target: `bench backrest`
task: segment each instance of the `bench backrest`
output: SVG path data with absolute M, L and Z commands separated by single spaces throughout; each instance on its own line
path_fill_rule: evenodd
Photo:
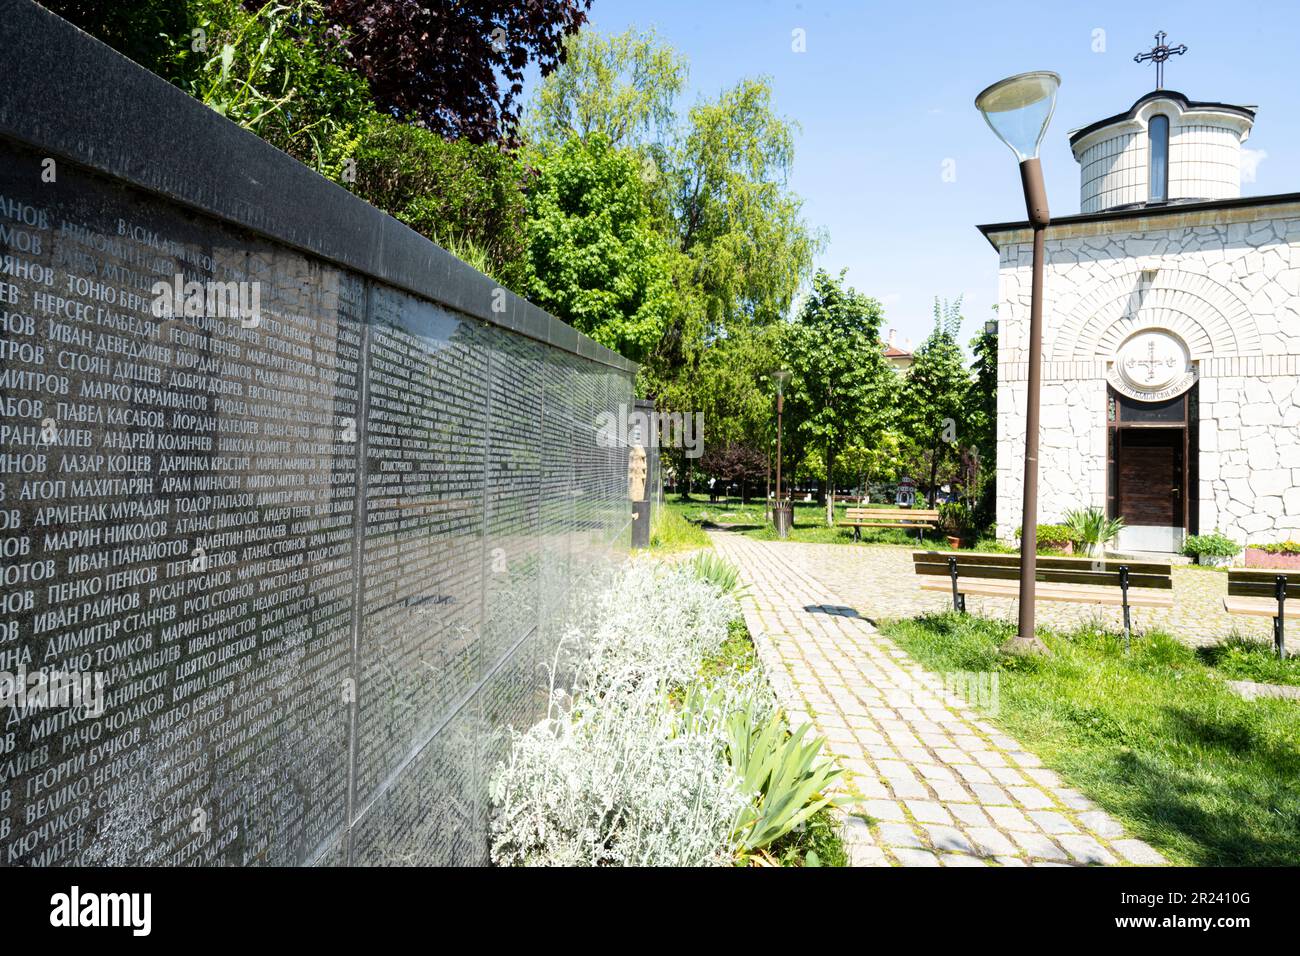
M 1086 558 L 1050 557 L 1039 555 L 1036 560 L 1035 581 L 1053 583 L 1121 586 L 1121 568 L 1128 568 L 1128 586 L 1141 588 L 1172 589 L 1171 565 L 1167 564 L 1106 558 L 1091 559 Z M 958 577 L 1012 580 L 1018 580 L 1020 573 L 1020 554 L 1009 554 L 968 552 L 960 553 L 927 551 L 913 553 L 916 574 L 951 576 L 950 560 L 955 561 Z
M 873 521 L 886 520 L 913 521 L 920 520 L 930 521 L 938 518 L 938 510 L 887 508 L 855 508 L 851 507 L 846 510 L 846 518 L 851 521 L 860 520 L 869 520 Z
M 1286 599 L 1300 599 L 1300 571 L 1287 572 L 1282 570 L 1254 569 L 1241 571 L 1229 570 L 1228 581 L 1228 595 L 1240 597 L 1256 597 L 1277 600 L 1277 579 L 1282 578 Z

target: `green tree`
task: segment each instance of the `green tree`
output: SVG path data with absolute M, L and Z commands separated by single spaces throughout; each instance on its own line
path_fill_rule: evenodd
M 170 79 L 208 106 L 329 178 L 339 181 L 372 114 L 369 92 L 365 79 L 350 69 L 341 34 L 327 26 L 319 0 L 294 0 L 290 3 L 270 2 L 250 10 L 234 0 L 187 0 L 191 32 L 173 37 Z
M 884 315 L 879 302 L 844 286 L 844 270 L 837 279 L 819 269 L 813 278 L 812 291 L 784 332 L 782 349 L 786 365 L 792 373 L 787 393 L 791 422 L 808 449 L 818 449 L 823 467 L 827 524 L 833 524 L 833 484 L 837 455 L 850 444 L 872 445 L 891 418 L 891 388 L 896 381 L 885 360 L 879 330 Z
M 634 30 L 610 36 L 587 30 L 567 39 L 565 65 L 542 81 L 523 118 L 524 141 L 544 150 L 557 148 L 570 139 L 602 134 L 617 148 L 638 147 L 671 140 L 676 122 L 675 101 L 685 88 L 688 72 L 687 62 L 653 33 Z
M 961 446 L 969 434 L 968 402 L 970 389 L 970 378 L 957 337 L 962 321 L 960 296 L 954 303 L 941 304 L 936 297 L 934 308 L 934 330 L 916 353 L 905 381 L 900 419 L 907 440 L 928 469 L 928 500 L 933 508 L 941 465 L 959 460 Z
M 976 522 L 982 528 L 991 525 L 995 519 L 996 493 L 998 340 L 997 323 L 993 321 L 970 342 L 975 359 L 972 366 L 973 377 L 968 404 L 970 441 L 975 452 L 976 473 L 970 495 L 974 503 Z M 996 316 L 997 305 L 992 307 Z
M 424 128 L 375 114 L 356 150 L 356 181 L 353 188 L 359 195 L 508 287 L 520 288 L 524 280 L 527 218 L 524 184 L 528 173 L 516 155 L 489 144 L 480 145 L 464 140 L 448 140 Z
M 615 149 L 602 133 L 571 140 L 541 162 L 528 196 L 527 273 L 523 291 L 530 299 L 608 347 L 638 362 L 646 361 L 689 303 L 673 281 L 680 271 L 680 256 L 658 229 L 655 214 L 641 176 L 641 167 L 633 152 Z
M 774 112 L 767 80 L 748 80 L 683 114 L 677 106 L 687 75 L 685 61 L 652 33 L 629 32 L 612 38 L 586 31 L 568 42 L 566 64 L 542 81 L 525 117 L 530 153 L 544 158 L 568 147 L 570 140 L 601 136 L 636 156 L 640 164 L 645 200 L 664 239 L 681 254 L 667 274 L 686 307 L 671 311 L 654 348 L 647 352 L 640 387 L 666 411 L 704 411 L 710 440 L 726 441 L 735 421 L 751 431 L 768 430 L 771 396 L 751 351 L 756 346 L 763 361 L 771 358 L 771 340 L 760 332 L 787 316 L 795 293 L 809 272 L 818 240 L 802 219 L 801 202 L 789 189 L 787 178 L 793 155 L 794 125 Z M 760 447 L 765 437 L 751 432 L 745 440 Z
M 820 238 L 812 233 L 802 218 L 802 200 L 788 189 L 788 174 L 793 161 L 795 125 L 773 111 L 770 81 L 751 78 L 722 93 L 716 101 L 699 103 L 689 113 L 682 145 L 673 153 L 671 174 L 675 183 L 674 219 L 680 247 L 692 259 L 695 279 L 706 298 L 709 328 L 726 328 L 738 322 L 773 323 L 785 317 L 820 245 Z

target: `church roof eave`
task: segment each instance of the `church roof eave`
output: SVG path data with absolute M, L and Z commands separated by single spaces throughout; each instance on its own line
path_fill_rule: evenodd
M 1053 218 L 1048 228 L 1078 224 L 1104 222 L 1221 210 L 1279 205 L 1291 203 L 1300 204 L 1300 191 L 1291 193 L 1241 197 L 1226 199 L 1163 203 L 1154 205 L 1145 204 L 1093 213 L 1078 214 Z M 976 227 L 996 251 L 1001 251 L 995 235 L 1032 229 L 1032 224 L 1026 220 L 980 225 Z
M 1084 127 L 1069 132 L 1069 143 L 1072 148 L 1081 140 L 1092 133 L 1114 124 L 1132 120 L 1146 103 L 1159 99 L 1169 99 L 1179 101 L 1184 111 L 1207 109 L 1239 115 L 1253 122 L 1257 111 L 1255 107 L 1207 101 L 1194 101 L 1177 91 L 1165 89 L 1158 89 L 1142 96 L 1125 112 L 1099 120 Z

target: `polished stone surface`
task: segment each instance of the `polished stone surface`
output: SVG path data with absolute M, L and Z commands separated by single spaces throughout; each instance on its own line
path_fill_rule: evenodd
M 0 671 L 58 670 L 99 679 L 104 707 L 28 702 L 0 724 L 0 864 L 318 864 L 477 863 L 486 859 L 487 777 L 502 751 L 502 728 L 535 720 L 544 696 L 544 672 L 570 609 L 629 538 L 625 450 L 596 442 L 597 417 L 631 401 L 631 373 L 524 336 L 64 163 L 54 183 L 41 182 L 42 154 L 0 140 Z M 165 294 L 173 314 L 158 314 L 158 281 L 181 288 Z M 205 300 L 187 315 L 191 282 Z

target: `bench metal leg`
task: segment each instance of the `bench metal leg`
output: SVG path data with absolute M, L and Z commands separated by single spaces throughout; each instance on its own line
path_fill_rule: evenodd
M 1119 570 L 1120 584 L 1122 593 L 1124 630 L 1124 642 L 1125 652 L 1129 652 L 1131 641 L 1131 614 L 1128 600 L 1129 582 L 1129 567 L 1121 566 Z
M 949 557 L 947 562 L 949 568 L 952 585 L 953 606 L 954 610 L 960 613 L 965 613 L 966 609 L 965 604 L 965 595 L 959 592 L 957 562 L 955 557 Z
M 853 529 L 853 541 L 856 543 L 860 542 L 861 534 L 861 530 L 860 526 L 855 525 Z
M 1287 577 L 1278 575 L 1275 579 L 1275 595 L 1279 611 L 1274 619 L 1274 638 L 1277 654 L 1280 660 L 1286 657 L 1285 646 L 1285 603 L 1287 595 Z

